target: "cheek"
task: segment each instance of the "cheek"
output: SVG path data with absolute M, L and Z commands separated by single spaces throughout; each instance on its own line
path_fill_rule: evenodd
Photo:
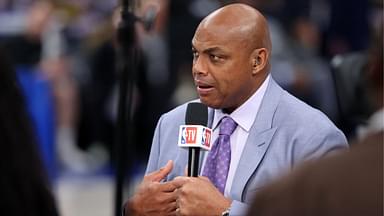
M 233 90 L 234 85 L 233 80 L 229 79 L 226 77 L 222 77 L 216 82 L 218 83 L 217 87 L 219 95 L 219 97 L 225 98 L 226 97 L 230 94 Z
M 249 86 L 251 78 L 252 77 L 245 77 L 245 75 L 243 74 L 235 74 L 232 76 L 227 76 L 222 84 L 222 91 L 225 96 L 232 99 L 236 100 L 242 94 L 243 90 L 247 88 L 247 86 Z
M 222 98 L 226 98 L 230 96 L 238 87 L 239 89 L 239 84 L 241 85 L 243 84 L 241 78 L 244 74 L 239 74 L 239 70 L 240 70 L 244 69 L 233 62 L 229 62 L 226 65 L 219 68 L 210 68 L 211 73 L 210 74 L 213 80 L 215 81 L 218 94 L 218 97 Z

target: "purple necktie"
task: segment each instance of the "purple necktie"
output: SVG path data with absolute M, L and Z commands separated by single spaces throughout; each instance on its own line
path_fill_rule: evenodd
M 229 169 L 231 156 L 230 137 L 237 125 L 235 121 L 228 116 L 222 118 L 220 125 L 219 135 L 207 157 L 202 175 L 208 177 L 210 180 L 223 195 L 226 182 Z

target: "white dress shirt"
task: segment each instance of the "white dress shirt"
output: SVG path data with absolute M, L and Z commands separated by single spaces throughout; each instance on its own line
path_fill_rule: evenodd
M 230 138 L 231 152 L 231 156 L 230 167 L 228 173 L 224 194 L 227 197 L 229 197 L 229 193 L 231 188 L 235 172 L 237 168 L 240 158 L 248 137 L 250 129 L 254 122 L 260 107 L 263 98 L 267 88 L 270 78 L 269 74 L 260 87 L 248 100 L 235 110 L 229 115 L 224 113 L 220 110 L 216 109 L 214 115 L 212 127 L 213 131 L 212 139 L 213 143 L 218 138 L 219 132 L 219 123 L 221 119 L 225 116 L 229 116 L 237 123 L 237 127 L 233 133 Z M 208 155 L 208 152 L 204 152 L 201 174 L 204 168 L 206 159 Z

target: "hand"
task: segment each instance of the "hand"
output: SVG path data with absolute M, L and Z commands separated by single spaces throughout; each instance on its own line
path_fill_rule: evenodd
M 130 215 L 175 215 L 176 206 L 177 192 L 175 191 L 176 187 L 172 182 L 167 182 L 163 183 L 159 182 L 164 179 L 171 171 L 173 167 L 173 162 L 168 160 L 168 163 L 162 168 L 154 172 L 147 174 L 144 178 L 138 189 L 132 198 L 126 203 L 125 208 L 126 213 L 130 212 Z
M 230 206 L 232 201 L 224 197 L 210 181 L 208 178 L 201 176 L 197 177 L 179 177 L 175 178 L 172 182 L 178 186 L 178 194 L 177 203 L 178 207 L 177 211 L 177 215 L 197 215 L 201 216 L 208 215 L 219 215 L 226 210 Z

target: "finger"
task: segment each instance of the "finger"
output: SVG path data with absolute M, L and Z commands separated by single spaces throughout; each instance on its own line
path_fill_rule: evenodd
M 199 176 L 198 179 L 202 184 L 206 185 L 210 185 L 214 187 L 216 187 L 214 185 L 208 177 L 204 176 Z
M 162 180 L 172 171 L 173 167 L 173 161 L 171 160 L 169 160 L 166 165 L 158 170 L 148 174 L 145 177 L 145 179 L 153 181 L 160 182 Z
M 178 197 L 178 193 L 177 190 L 172 191 L 174 192 L 170 192 L 164 193 L 162 194 L 162 198 L 164 203 L 169 203 L 174 202 L 176 201 Z
M 190 177 L 180 176 L 177 177 L 169 183 L 175 184 L 173 185 L 177 188 L 183 187 L 182 186 L 190 180 Z
M 186 165 L 184 172 L 184 176 L 188 176 L 188 165 Z
M 177 208 L 176 207 L 173 211 L 167 212 L 167 216 L 178 216 L 177 211 L 176 213 Z
M 174 213 L 175 212 L 177 208 L 177 204 L 176 201 L 173 202 L 165 204 L 162 205 L 159 210 L 161 210 L 159 211 L 166 215 L 173 215 L 170 213 Z
M 167 212 L 171 213 L 176 211 L 176 210 L 178 207 L 176 201 L 171 203 L 167 206 Z
M 166 215 L 169 216 L 177 216 L 176 211 L 177 210 L 170 212 Z
M 181 215 L 180 210 L 180 208 L 177 208 L 175 211 L 175 215 L 178 216 L 180 216 Z
M 159 185 L 159 190 L 163 192 L 172 192 L 178 188 L 178 184 L 175 184 L 173 180 L 172 181 L 161 183 Z
M 209 178 L 205 176 L 199 176 L 198 178 L 204 181 L 211 182 Z

